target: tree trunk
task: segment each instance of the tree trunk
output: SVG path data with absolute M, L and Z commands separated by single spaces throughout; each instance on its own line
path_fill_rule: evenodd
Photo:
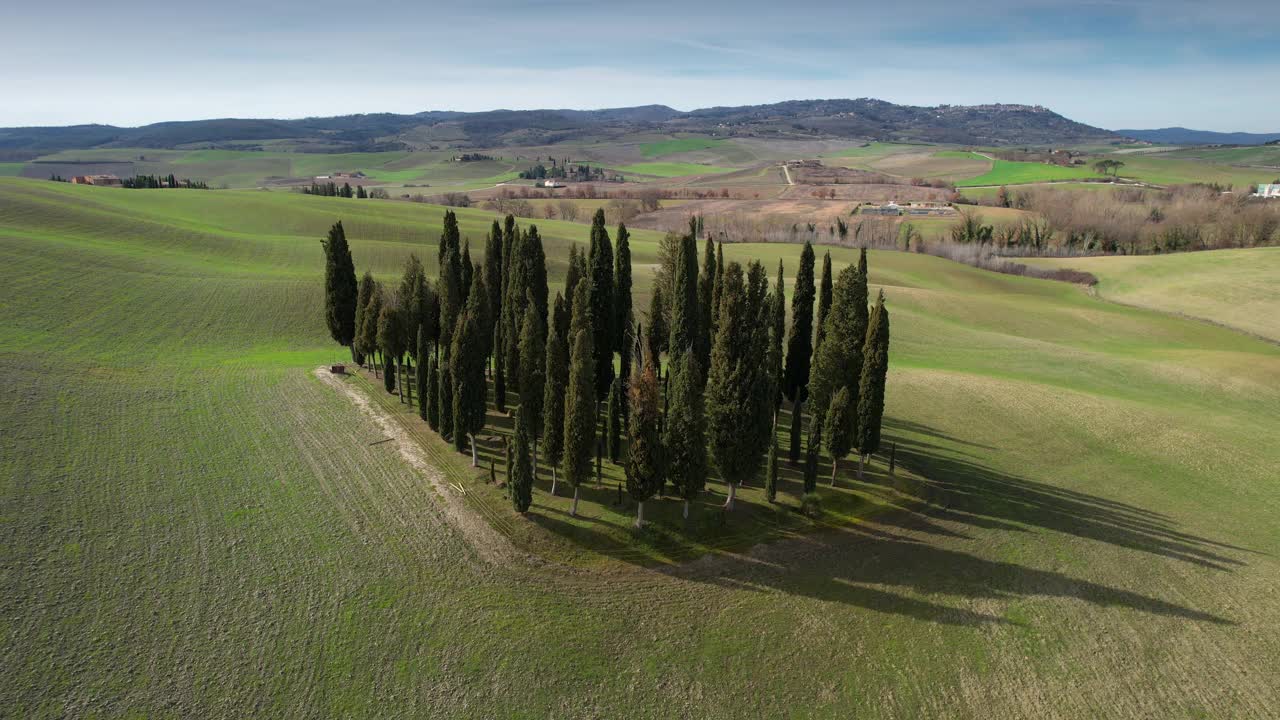
M 860 453 L 859 458 L 859 464 L 858 469 L 857 476 L 859 480 L 863 479 L 863 472 L 866 459 L 866 455 Z
M 552 496 L 556 496 L 557 482 L 557 469 L 553 464 L 551 468 L 552 476 L 552 481 L 550 493 Z
M 474 434 L 468 433 L 467 435 L 470 441 L 471 449 L 471 465 L 473 468 L 477 467 L 477 448 Z
M 404 403 L 404 395 L 402 377 L 403 362 L 398 359 L 396 365 L 396 383 L 399 402 Z
M 575 486 L 574 490 L 573 499 L 570 512 L 570 516 L 577 516 L 578 503 L 579 499 L 579 488 Z
M 723 506 L 725 510 L 732 510 L 734 507 L 734 503 L 736 495 L 736 484 L 731 482 L 728 483 L 729 489 L 728 496 Z
M 408 404 L 411 409 L 413 406 L 413 393 L 414 385 L 410 383 L 406 389 L 407 391 Z M 414 368 L 410 367 L 405 369 L 405 375 L 407 379 L 411 375 L 410 371 Z
M 835 487 L 836 483 L 838 466 L 839 459 L 834 457 L 833 458 L 832 466 L 831 483 L 831 487 Z
M 637 516 L 633 526 L 638 529 L 644 526 L 644 501 L 639 501 L 637 504 Z
M 685 499 L 683 503 L 683 519 L 687 521 L 689 517 L 690 500 Z

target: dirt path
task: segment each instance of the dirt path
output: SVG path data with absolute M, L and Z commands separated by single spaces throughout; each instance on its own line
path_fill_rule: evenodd
M 539 559 L 518 550 L 508 540 L 464 505 L 457 488 L 450 484 L 441 472 L 428 461 L 418 443 L 392 418 L 371 404 L 368 398 L 358 389 L 329 372 L 328 367 L 319 367 L 314 372 L 316 377 L 352 402 L 361 413 L 369 419 L 391 440 L 403 459 L 413 468 L 429 481 L 442 500 L 440 507 L 445 519 L 458 531 L 484 561 L 495 564 L 519 560 L 539 565 L 543 564 Z

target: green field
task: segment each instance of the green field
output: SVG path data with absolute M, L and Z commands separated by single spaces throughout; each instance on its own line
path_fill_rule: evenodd
M 1085 167 L 1064 167 L 1045 163 L 1005 161 L 997 158 L 992 160 L 993 166 L 991 170 L 983 174 L 956 182 L 957 187 L 975 186 L 1023 184 L 1099 177 L 1097 173 Z M 950 152 L 937 153 L 943 157 L 983 157 L 977 153 Z
M 640 146 L 641 154 L 646 158 L 659 158 L 670 155 L 718 148 L 727 144 L 726 140 L 717 138 L 695 137 L 685 137 L 655 142 L 645 143 Z
M 625 165 L 614 168 L 619 172 L 634 175 L 641 175 L 662 178 L 684 177 L 686 176 L 735 172 L 736 168 L 732 168 L 681 162 L 647 162 Z
M 1121 177 L 1162 185 L 1197 183 L 1217 183 L 1243 189 L 1251 185 L 1270 182 L 1280 176 L 1280 170 L 1272 169 L 1237 167 L 1232 165 L 1187 159 L 1174 159 L 1141 155 L 1124 155 L 1119 157 L 1126 165 L 1118 170 Z
M 9 176 L 19 176 L 25 164 L 18 162 L 0 162 L 0 177 Z
M 881 513 L 857 525 L 658 571 L 616 547 L 590 563 L 488 562 L 445 517 L 458 496 L 440 494 L 386 442 L 386 432 L 310 371 L 346 354 L 327 339 L 320 310 L 322 258 L 318 238 L 341 217 L 358 266 L 390 279 L 411 250 L 433 266 L 442 209 L 422 204 L 343 200 L 276 192 L 135 192 L 0 178 L 0 363 L 5 371 L 0 431 L 0 706 L 12 717 L 951 717 L 1266 717 L 1280 704 L 1280 595 L 1280 489 L 1273 480 L 1280 461 L 1280 347 L 1221 327 L 1094 298 L 1071 285 L 992 274 L 924 255 L 872 252 L 871 281 L 888 295 L 895 334 L 884 430 L 903 466 L 927 479 L 917 496 L 930 505 Z M 565 520 L 540 493 L 528 520 L 496 505 L 490 521 L 519 542 L 571 545 L 591 535 L 556 527 Z M 426 437 L 421 445 L 434 470 L 469 494 L 485 492 L 462 458 Z M 568 243 L 587 243 L 587 227 L 541 221 L 553 284 L 562 280 Z M 633 233 L 638 309 L 649 289 L 658 234 Z M 794 274 L 796 246 L 732 244 L 726 259 L 784 260 Z M 460 210 L 461 231 L 476 245 L 492 218 L 479 210 Z M 353 378 L 354 389 L 394 408 L 399 404 Z M 847 249 L 831 250 L 837 267 L 855 258 Z
M 1155 256 L 1028 259 L 1031 264 L 1087 270 L 1100 278 L 1096 291 L 1107 299 L 1208 320 L 1280 342 L 1280 296 L 1275 283 L 1280 276 L 1280 248 L 1252 248 Z

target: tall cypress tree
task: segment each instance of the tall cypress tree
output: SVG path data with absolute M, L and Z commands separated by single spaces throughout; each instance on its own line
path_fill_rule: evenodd
M 398 307 L 390 303 L 383 303 L 377 325 L 377 343 L 384 356 L 384 375 L 394 375 L 396 362 L 403 351 L 401 346 L 402 332 L 400 328 L 401 314 Z M 388 392 L 394 391 L 396 387 L 393 377 L 385 380 L 385 385 Z
M 871 317 L 864 346 L 866 355 L 862 368 L 858 398 L 857 446 L 860 454 L 859 477 L 866 459 L 879 449 L 888 363 L 890 335 L 888 310 L 885 306 L 883 291 L 881 291 Z
M 613 356 L 615 334 L 613 328 L 615 316 L 614 304 L 615 288 L 613 273 L 613 250 L 605 224 L 604 209 L 598 209 L 594 217 L 591 232 L 591 243 L 588 260 L 591 282 L 589 286 L 591 294 L 590 300 L 593 317 L 593 327 L 595 378 L 595 389 L 597 401 L 604 399 L 612 383 L 614 375 Z
M 565 297 L 567 301 L 567 310 L 571 319 L 573 300 L 576 296 L 577 285 L 587 276 L 585 258 L 576 244 L 570 246 L 565 281 Z M 566 344 L 571 340 L 566 336 Z
M 558 466 L 562 460 L 565 399 L 569 368 L 568 351 L 564 337 L 558 332 L 552 332 L 548 339 L 546 351 L 542 426 L 543 430 L 542 447 L 546 462 L 552 472 L 552 495 L 555 495 Z M 567 314 L 563 297 L 557 293 L 553 313 L 557 325 Z
M 440 330 L 437 345 L 442 355 L 447 356 L 452 344 L 451 334 L 457 326 L 457 321 L 467 297 L 462 295 L 461 262 L 458 252 L 451 247 L 447 247 L 441 263 L 437 291 L 439 299 L 439 326 Z
M 425 271 L 420 261 L 415 254 L 411 253 L 405 263 L 401 279 L 398 295 L 404 315 L 405 326 L 416 329 L 422 320 L 422 314 L 421 305 L 425 303 L 425 298 L 421 297 L 423 290 L 427 283 Z M 416 335 L 413 339 L 416 344 Z
M 325 284 L 325 318 L 331 337 L 341 345 L 350 347 L 354 361 L 356 352 L 353 344 L 358 290 L 353 261 L 341 221 L 332 226 L 326 239 L 322 241 L 326 257 Z
M 689 506 L 704 490 L 708 469 L 706 439 L 706 422 L 703 395 L 704 382 L 695 357 L 688 352 L 677 357 L 673 368 L 668 369 L 668 375 L 674 373 L 667 396 L 669 402 L 663 425 L 663 438 L 670 478 L 678 493 L 684 500 L 683 515 L 686 520 L 689 515 Z
M 717 267 L 716 262 L 715 244 L 709 237 L 705 242 L 705 249 L 698 287 L 700 314 L 699 337 L 697 353 L 698 366 L 705 369 L 708 365 L 713 335 L 713 326 L 716 309 L 714 303 Z
M 802 450 L 802 440 L 804 409 L 804 400 L 796 402 L 792 407 L 791 422 L 789 437 L 789 460 L 793 466 L 800 461 Z
M 516 414 L 512 466 L 509 477 L 509 492 L 515 510 L 520 513 L 526 513 L 532 503 L 532 491 L 536 469 L 532 463 L 530 454 L 532 430 L 526 416 L 526 408 L 522 405 Z
M 562 467 L 565 478 L 575 490 L 571 515 L 576 515 L 580 487 L 590 479 L 592 454 L 595 442 L 594 354 L 590 326 L 590 312 L 585 284 L 579 284 L 574 304 L 574 322 L 571 331 L 573 342 L 565 401 L 563 442 L 564 452 Z M 574 326 L 585 326 L 580 330 Z
M 857 383 L 861 373 L 862 362 L 861 345 L 865 338 L 866 328 L 860 325 L 855 310 L 859 303 L 866 304 L 856 267 L 845 267 L 838 275 L 834 284 L 832 307 L 826 319 L 826 338 L 815 360 L 809 402 L 811 414 L 816 418 L 824 415 L 829 403 L 841 387 L 850 387 L 850 402 L 856 407 L 858 390 Z
M 473 468 L 477 463 L 477 451 L 474 437 L 484 426 L 487 397 L 487 389 L 484 372 L 483 333 L 479 316 L 483 314 L 483 307 L 487 300 L 482 281 L 473 285 L 471 294 L 454 334 L 452 350 L 450 354 L 450 371 L 455 389 L 452 397 L 454 446 L 461 453 L 466 447 L 465 439 L 470 441 Z
M 623 420 L 629 416 L 629 394 L 628 390 L 632 372 L 633 317 L 631 252 L 629 246 L 629 233 L 624 223 L 619 223 L 617 230 L 617 239 L 614 270 L 613 274 L 615 286 L 614 301 L 614 317 L 615 349 L 620 358 L 618 379 L 620 387 L 619 394 L 619 411 Z
M 792 326 L 787 352 L 784 376 L 784 392 L 793 403 L 806 397 L 806 389 L 809 382 L 813 332 L 812 327 L 814 304 L 814 253 L 811 243 L 806 241 L 801 254 L 792 301 Z
M 488 327 L 489 337 L 486 342 L 486 355 L 492 357 L 501 350 L 495 344 L 496 333 L 493 328 L 497 323 L 497 319 L 502 316 L 503 282 L 502 230 L 496 218 L 486 238 L 485 253 L 483 264 L 483 275 L 488 296 L 488 310 L 490 322 Z
M 778 448 L 776 436 L 771 441 L 770 448 L 766 460 L 765 496 L 768 502 L 773 503 L 776 501 L 776 497 L 778 477 Z
M 646 364 L 631 388 L 631 405 L 633 414 L 629 429 L 628 451 L 625 466 L 626 485 L 629 494 L 637 503 L 636 528 L 642 527 L 644 523 L 644 504 L 665 483 L 663 447 L 659 434 L 658 385 L 652 359 Z
M 648 331 L 645 336 L 647 350 L 654 358 L 654 362 L 658 365 L 661 352 L 666 349 L 669 336 L 669 331 L 666 322 L 665 296 L 661 288 L 655 284 L 652 292 L 650 306 L 648 314 Z
M 869 293 L 868 289 L 869 273 L 867 259 L 867 251 L 864 246 L 860 251 L 857 277 L 856 299 L 853 309 L 855 317 L 855 326 L 854 330 L 856 339 L 858 352 L 860 356 L 864 355 L 863 345 L 869 323 Z M 857 382 L 859 376 L 854 376 L 853 382 Z
M 442 361 L 440 365 L 440 371 L 438 375 L 438 390 L 437 399 L 439 426 L 439 432 L 442 438 L 453 439 L 453 420 L 454 416 L 453 403 L 454 384 L 450 370 L 449 363 Z
M 430 357 L 427 346 L 425 329 L 419 324 L 416 345 L 416 372 L 415 383 L 418 395 L 418 415 L 424 421 L 428 420 L 428 370 L 427 363 Z
M 438 248 L 438 263 L 442 265 L 447 254 L 451 250 L 460 254 L 461 248 L 461 239 L 456 214 L 451 210 L 445 210 L 443 222 L 443 229 Z
M 429 427 L 434 431 L 440 432 L 439 411 L 440 407 L 439 388 L 439 373 L 435 362 L 428 355 L 427 362 L 427 385 L 424 405 L 426 406 L 426 419 Z
M 460 285 L 461 295 L 469 298 L 474 274 L 474 268 L 470 255 L 469 238 L 464 244 L 460 257 L 460 275 L 461 281 Z
M 821 278 L 818 293 L 818 304 L 816 320 L 817 337 L 815 341 L 814 352 L 817 353 L 825 336 L 825 319 L 829 313 L 832 301 L 833 283 L 832 268 L 830 252 L 828 251 L 824 254 Z
M 522 270 L 523 265 L 520 254 L 525 233 L 516 228 L 511 244 L 504 248 L 509 254 L 507 262 L 508 267 L 503 299 L 504 315 L 502 319 L 504 341 L 502 362 L 507 390 L 514 390 L 518 392 L 519 380 L 519 338 L 523 323 L 524 299 L 528 292 L 527 276 Z
M 611 385 L 606 401 L 605 438 L 606 452 L 611 462 L 617 464 L 620 453 L 621 425 L 621 402 L 620 398 L 621 388 L 621 378 L 616 378 Z
M 667 345 L 669 357 L 673 360 L 688 351 L 696 351 L 699 334 L 699 321 L 701 313 L 698 303 L 698 277 L 696 243 L 691 232 L 681 237 L 672 284 L 670 340 Z
M 773 412 L 775 416 L 780 409 L 783 394 L 784 374 L 785 306 L 785 286 L 783 262 L 779 259 L 777 276 L 773 292 L 770 297 L 770 312 L 768 366 L 772 386 L 771 393 L 773 400 Z
M 525 425 L 535 445 L 542 432 L 543 406 L 546 376 L 545 371 L 546 353 L 544 333 L 545 329 L 538 317 L 530 294 L 526 296 L 524 317 L 519 345 L 521 378 L 520 379 L 520 406 Z
M 714 338 L 718 328 L 718 321 L 722 279 L 724 274 L 725 268 L 723 249 L 723 242 L 719 242 L 716 248 L 716 276 L 712 296 L 712 308 L 710 334 L 711 342 L 714 343 Z
M 359 283 L 357 298 L 357 306 L 355 320 L 355 330 L 352 345 L 356 353 L 355 361 L 359 364 L 363 364 L 364 356 L 371 354 L 374 350 L 365 343 L 365 319 L 370 301 L 378 285 L 370 272 L 366 271 Z
M 759 263 L 753 262 L 745 282 L 741 266 L 735 262 L 729 264 L 721 277 L 721 294 L 716 339 L 712 352 L 706 391 L 706 410 L 710 451 L 723 478 L 729 486 L 729 495 L 724 508 L 732 510 L 738 484 L 752 477 L 761 467 L 760 449 L 767 440 L 771 402 L 768 392 L 769 382 L 765 365 L 768 325 L 763 305 L 765 274 Z
M 835 486 L 840 459 L 847 455 L 851 448 L 854 438 L 855 408 L 851 406 L 851 400 L 848 385 L 838 390 L 829 405 L 824 420 L 824 434 L 828 450 L 832 463 L 831 486 Z

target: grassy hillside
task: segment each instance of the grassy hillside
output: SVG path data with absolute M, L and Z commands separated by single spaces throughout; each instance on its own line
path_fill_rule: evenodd
M 985 173 L 956 182 L 957 187 L 996 185 L 1009 185 L 1089 178 L 1098 176 L 1092 170 L 1082 167 L 1066 167 L 1035 162 L 1025 162 L 1009 161 L 996 158 L 992 162 L 992 168 Z M 981 156 L 976 153 L 944 152 L 939 156 L 948 157 Z
M 871 281 L 889 295 L 894 336 L 885 432 L 904 466 L 929 478 L 927 511 L 886 513 L 851 528 L 658 572 L 618 560 L 594 570 L 483 561 L 445 520 L 428 481 L 383 442 L 386 433 L 308 373 L 316 364 L 345 355 L 326 339 L 320 312 L 321 234 L 341 216 L 359 268 L 391 277 L 411 250 L 432 265 L 441 207 L 257 192 L 135 192 L 0 178 L 0 403 L 0 668 L 0 706 L 16 717 L 112 716 L 665 717 L 676 707 L 698 717 L 1261 717 L 1278 704 L 1280 546 L 1277 429 L 1280 425 L 1280 348 L 1222 328 L 1093 299 L 1067 285 L 995 275 L 923 255 L 873 252 Z M 541 221 L 554 283 L 563 277 L 567 243 L 587 241 L 583 225 Z M 785 260 L 790 281 L 798 248 L 772 244 L 727 246 L 729 259 Z M 636 232 L 633 247 L 640 295 L 650 284 L 657 234 Z M 461 458 L 426 442 L 438 470 L 464 487 L 473 480 Z M 477 242 L 491 217 L 460 210 L 463 234 Z M 560 518 L 535 496 L 534 521 L 501 514 L 502 523 L 552 523 Z M 846 250 L 832 250 L 839 267 L 855 258 Z
M 1275 284 L 1280 275 L 1280 248 L 1254 248 L 1156 256 L 1109 257 L 1028 260 L 1036 265 L 1075 268 L 1091 272 L 1100 279 L 1096 289 L 1102 297 L 1120 302 L 1208 320 L 1280 342 L 1280 293 Z
M 643 175 L 664 178 L 680 177 L 707 174 L 716 174 L 734 172 L 735 168 L 730 168 L 693 163 L 681 162 L 645 162 L 626 165 L 615 168 L 619 172 L 636 175 Z

